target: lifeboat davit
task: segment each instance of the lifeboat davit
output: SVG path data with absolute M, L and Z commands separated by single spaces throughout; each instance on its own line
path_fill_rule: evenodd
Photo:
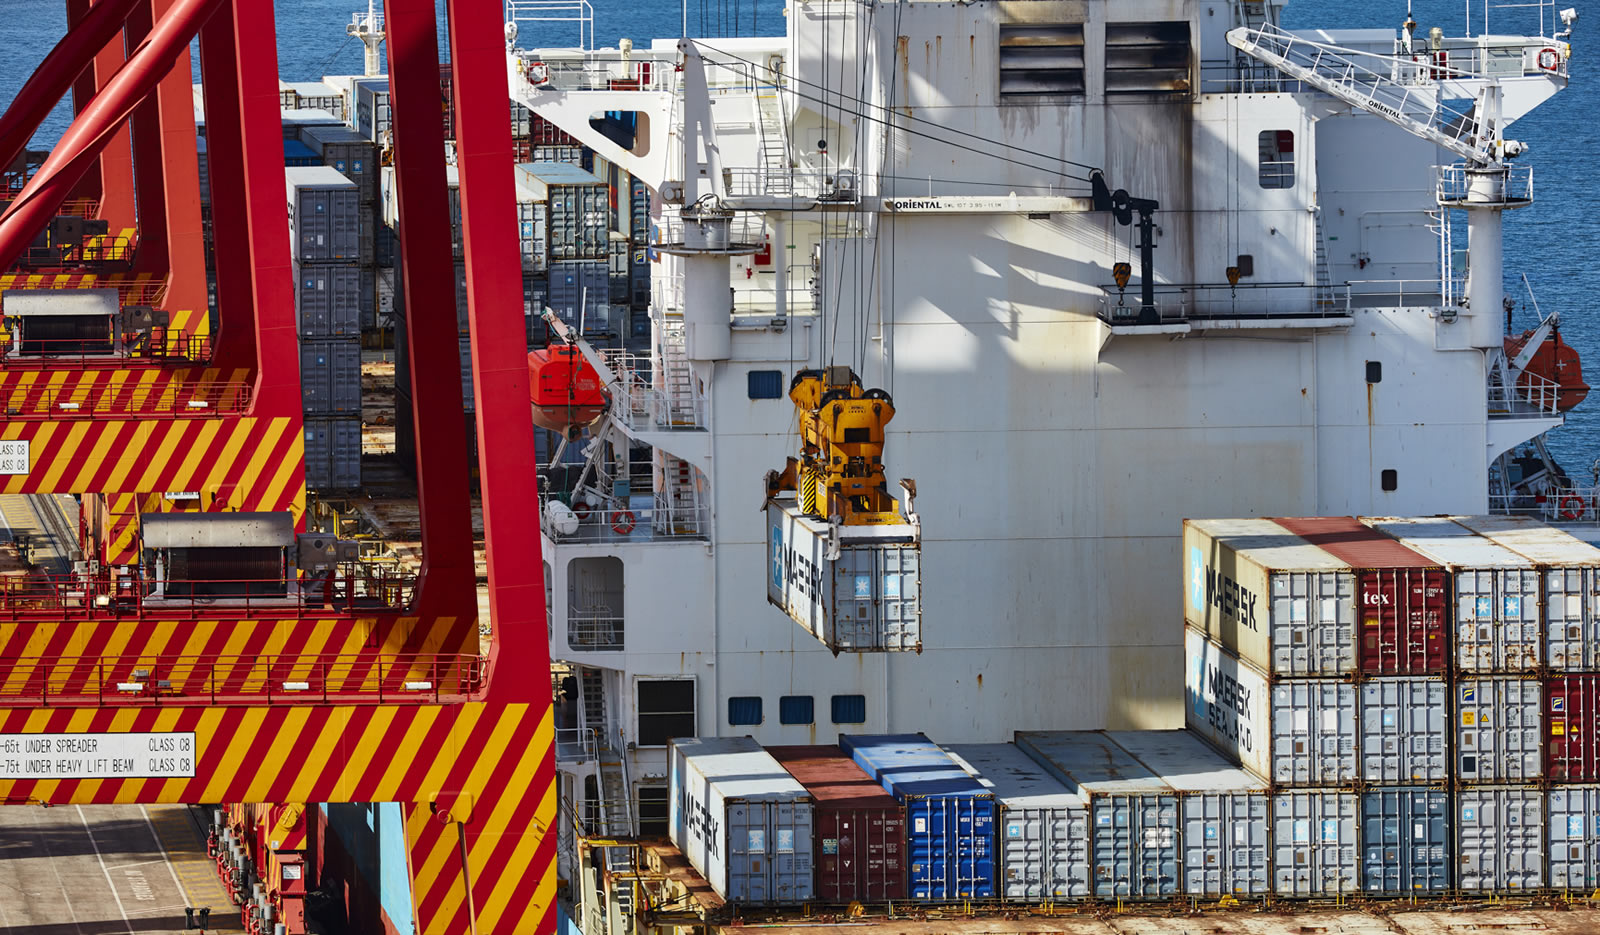
M 558 343 L 529 353 L 528 360 L 533 421 L 536 425 L 560 432 L 570 438 L 575 437 L 581 428 L 595 422 L 605 410 L 609 400 L 598 373 L 575 346 Z
M 1529 374 L 1549 381 L 1558 385 L 1557 406 L 1559 411 L 1568 411 L 1583 401 L 1590 388 L 1583 380 L 1580 356 L 1576 350 L 1562 341 L 1559 331 L 1552 330 L 1548 340 L 1536 351 L 1525 369 L 1521 382 L 1530 383 Z M 1507 358 L 1514 358 L 1535 333 L 1530 330 L 1517 337 L 1506 337 L 1503 344 Z

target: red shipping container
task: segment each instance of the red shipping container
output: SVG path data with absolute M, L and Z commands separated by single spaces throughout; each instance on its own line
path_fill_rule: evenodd
M 1547 732 L 1545 777 L 1554 781 L 1594 781 L 1600 778 L 1600 674 L 1550 676 L 1546 679 L 1544 690 Z
M 815 887 L 817 899 L 823 903 L 878 902 L 903 899 L 906 893 L 905 832 L 905 809 L 837 746 L 779 746 L 766 749 L 813 797 L 813 837 L 815 844 Z
M 1401 545 L 1397 540 L 1350 517 L 1319 517 L 1311 518 L 1272 518 L 1276 523 L 1355 568 L 1359 618 L 1357 655 L 1361 673 L 1369 675 L 1422 675 L 1443 673 L 1448 661 L 1447 641 L 1452 619 L 1448 574 L 1439 564 Z
M 535 112 L 532 116 L 532 144 L 537 145 L 578 145 L 577 140 Z

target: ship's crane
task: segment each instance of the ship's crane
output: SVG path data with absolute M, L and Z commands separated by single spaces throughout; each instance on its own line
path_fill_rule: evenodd
M 1092 210 L 1099 212 L 1109 211 L 1120 226 L 1133 225 L 1133 213 L 1138 212 L 1140 264 L 1140 308 L 1137 318 L 1137 324 L 1159 324 L 1159 314 L 1154 304 L 1154 279 L 1153 268 L 1154 228 L 1153 212 L 1159 208 L 1159 202 L 1151 199 L 1133 198 L 1124 188 L 1111 192 L 1102 172 L 1097 169 L 1090 172 L 1092 192 L 1091 202 Z M 1113 276 L 1119 290 L 1125 289 L 1131 273 L 1131 265 L 1125 262 L 1119 262 L 1114 265 Z

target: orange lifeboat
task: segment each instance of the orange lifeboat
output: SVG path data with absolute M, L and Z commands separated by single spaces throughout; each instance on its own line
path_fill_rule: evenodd
M 604 411 L 609 402 L 599 374 L 575 346 L 556 343 L 528 354 L 532 416 L 535 424 L 561 433 L 570 438 L 575 437 L 580 429 L 596 421 Z
M 1573 408 L 1583 401 L 1590 388 L 1583 380 L 1580 356 L 1576 350 L 1562 341 L 1558 330 L 1554 330 L 1547 341 L 1536 351 L 1524 371 L 1523 382 L 1530 382 L 1526 376 L 1531 374 L 1558 385 L 1557 409 L 1564 412 Z M 1504 347 L 1507 358 L 1515 358 L 1535 332 L 1530 330 L 1517 337 L 1506 337 Z

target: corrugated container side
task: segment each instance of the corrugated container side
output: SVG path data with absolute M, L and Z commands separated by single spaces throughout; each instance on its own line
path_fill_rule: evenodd
M 1548 854 L 1549 885 L 1554 889 L 1589 892 L 1600 886 L 1600 785 L 1585 784 L 1554 785 L 1547 792 Z
M 766 751 L 807 790 L 813 799 L 815 891 L 818 899 L 824 903 L 881 902 L 906 898 L 906 809 L 837 747 L 819 746 L 769 746 Z
M 547 227 L 548 223 L 547 203 L 541 201 L 525 200 L 519 197 L 517 204 L 519 231 L 519 250 L 525 272 L 543 272 L 548 270 L 549 256 Z
M 313 127 L 302 130 L 301 141 L 319 157 L 320 163 L 334 169 L 357 185 L 363 203 L 372 203 L 377 199 L 379 167 L 375 142 L 348 127 Z
M 1081 799 L 1012 744 L 972 744 L 947 747 L 953 756 L 993 793 L 1000 806 L 998 848 L 1003 899 L 1019 902 L 1087 898 L 1090 892 L 1089 817 Z
M 1370 782 L 1402 783 L 1443 781 L 1449 777 L 1447 693 L 1444 682 L 1430 678 L 1382 677 L 1360 683 L 1358 722 L 1361 734 L 1362 778 Z
M 767 507 L 768 600 L 835 652 L 920 652 L 920 555 L 911 526 L 873 527 L 878 538 L 841 545 L 837 558 L 828 560 L 829 534 L 826 525 L 803 515 L 793 500 L 769 500 Z
M 1356 671 L 1356 626 L 1355 579 L 1349 566 L 1266 519 L 1185 520 L 1185 621 L 1257 668 L 1275 675 L 1308 676 L 1349 674 Z
M 630 301 L 635 308 L 647 308 L 651 300 L 651 265 L 648 250 L 636 247 L 633 252 L 630 273 L 631 292 Z
M 314 339 L 359 335 L 363 308 L 362 270 L 347 264 L 311 265 L 294 264 L 297 331 L 300 337 Z
M 1600 567 L 1569 567 L 1546 568 L 1543 576 L 1547 639 L 1545 660 L 1550 669 L 1561 671 L 1589 670 L 1600 669 Z
M 1349 517 L 1302 517 L 1298 518 L 1273 518 L 1279 525 L 1357 569 L 1356 584 L 1358 607 L 1358 659 L 1361 673 L 1372 675 L 1422 675 L 1443 673 L 1448 661 L 1447 644 L 1452 615 L 1447 573 L 1435 561 L 1404 547 L 1398 541 Z
M 1446 891 L 1451 885 L 1450 794 L 1444 790 L 1413 787 L 1374 788 L 1362 794 L 1362 869 L 1363 889 L 1370 894 L 1413 894 Z
M 1257 775 L 1279 785 L 1345 785 L 1358 779 L 1357 728 L 1358 698 L 1354 684 L 1334 679 L 1291 679 L 1269 685 L 1266 675 L 1192 629 L 1186 629 L 1186 725 L 1223 753 Z
M 1522 787 L 1472 787 L 1459 790 L 1456 797 L 1456 848 L 1458 872 L 1457 887 L 1463 890 L 1505 893 L 1534 891 L 1544 887 L 1545 792 L 1538 789 Z
M 300 349 L 303 411 L 313 414 L 343 414 L 359 416 L 361 407 L 361 349 L 358 339 L 345 338 L 303 342 Z
M 464 410 L 468 412 L 475 412 L 475 401 L 471 355 L 471 340 L 469 335 L 463 335 L 458 338 L 458 354 L 460 362 L 460 374 L 462 398 Z
M 1093 891 L 1096 896 L 1108 898 L 1158 898 L 1178 894 L 1180 885 L 1179 813 L 1177 792 L 1110 739 L 1104 732 L 1017 732 L 1016 745 L 1084 800 L 1089 808 Z
M 609 274 L 605 262 L 597 260 L 551 262 L 549 270 L 549 305 L 564 322 L 574 329 L 580 329 L 583 336 L 615 334 L 609 301 Z
M 912 899 L 941 901 L 971 898 L 991 898 L 995 895 L 994 828 L 996 805 L 991 794 L 938 747 L 920 735 L 841 735 L 840 746 L 873 778 L 906 806 L 908 826 L 907 858 L 909 869 L 908 888 Z
M 1600 675 L 1557 674 L 1547 678 L 1544 686 L 1546 742 L 1546 779 L 1557 782 L 1588 782 L 1600 779 Z
M 1338 896 L 1357 891 L 1357 837 L 1358 809 L 1357 794 L 1330 790 L 1278 792 L 1273 797 L 1273 856 L 1274 892 L 1279 896 L 1304 898 Z
M 361 424 L 359 418 L 338 417 L 334 418 L 306 418 L 303 424 L 305 476 L 307 486 L 318 489 L 352 489 L 360 486 Z
M 674 739 L 669 750 L 669 826 L 672 840 L 719 895 L 728 901 L 753 905 L 796 905 L 814 899 L 812 798 L 800 784 L 751 738 Z
M 1542 778 L 1544 769 L 1542 682 L 1532 678 L 1500 677 L 1462 679 L 1455 684 L 1456 776 L 1462 782 L 1525 782 Z

